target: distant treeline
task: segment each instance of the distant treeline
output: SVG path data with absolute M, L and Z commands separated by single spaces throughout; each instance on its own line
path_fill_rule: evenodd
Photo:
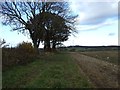
M 64 47 L 60 47 L 60 49 L 66 49 L 71 50 L 71 49 L 74 51 L 92 51 L 96 50 L 94 51 L 103 50 L 120 50 L 120 46 L 81 46 L 78 45 L 74 46 L 70 46 Z M 73 50 L 73 49 L 74 49 L 75 50 Z
M 67 46 L 67 48 L 75 47 L 84 48 L 116 48 L 120 47 L 120 46 L 81 46 L 77 45 L 75 46 Z

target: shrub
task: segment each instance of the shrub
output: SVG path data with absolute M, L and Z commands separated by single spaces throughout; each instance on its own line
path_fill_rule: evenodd
M 13 66 L 16 65 L 26 64 L 32 61 L 36 58 L 37 54 L 36 56 L 36 52 L 31 43 L 27 42 L 23 42 L 19 44 L 18 43 L 17 47 L 13 48 L 3 48 L 2 53 L 3 51 L 2 58 L 3 69 L 5 69 Z
M 23 42 L 23 43 L 18 44 L 17 49 L 21 50 L 23 52 L 31 54 L 35 53 L 35 49 L 33 48 L 32 43 L 27 42 Z
M 18 45 L 16 48 L 19 58 L 17 59 L 19 59 L 18 63 L 22 64 L 27 63 L 33 59 L 34 59 L 35 55 L 36 57 L 36 52 L 32 45 L 32 43 L 27 42 L 23 42 L 19 44 Z

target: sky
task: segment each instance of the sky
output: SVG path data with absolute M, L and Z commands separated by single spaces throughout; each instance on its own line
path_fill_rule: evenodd
M 87 46 L 101 46 L 114 45 L 118 45 L 118 1 L 115 0 L 111 0 L 111 2 L 108 2 L 108 0 L 100 1 L 102 0 L 94 0 L 90 1 L 86 0 L 85 1 L 77 0 L 69 0 L 71 11 L 72 9 L 73 13 L 77 14 L 79 16 L 76 18 L 76 22 L 77 21 L 75 26 L 77 31 L 78 32 L 73 34 L 75 35 L 71 35 L 68 40 L 63 43 L 65 47 L 66 46 L 74 45 Z M 9 26 L 3 26 L 0 22 L 0 37 L 1 39 L 5 39 L 8 45 L 9 44 L 13 47 L 17 45 L 19 43 L 23 41 L 33 42 L 32 41 L 28 36 L 23 35 L 23 34 L 16 31 L 13 32 L 11 27 Z M 40 47 L 43 47 L 42 43 L 41 45 L 40 43 Z

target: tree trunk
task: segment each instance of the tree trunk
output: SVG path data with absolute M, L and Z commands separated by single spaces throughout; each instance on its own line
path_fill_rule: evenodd
M 56 43 L 57 42 L 53 41 L 52 50 L 55 51 L 56 49 Z
M 47 51 L 51 51 L 50 45 L 50 41 L 48 40 L 46 40 L 44 44 L 44 50 Z
M 39 42 L 36 41 L 38 40 L 33 40 L 32 38 L 34 48 L 37 54 L 39 54 L 39 48 L 38 50 L 39 44 L 38 46 Z
M 49 32 L 50 31 L 46 30 L 46 34 L 45 41 L 44 45 L 46 45 L 44 47 L 45 51 L 49 51 L 47 52 L 51 51 L 50 44 L 50 37 Z

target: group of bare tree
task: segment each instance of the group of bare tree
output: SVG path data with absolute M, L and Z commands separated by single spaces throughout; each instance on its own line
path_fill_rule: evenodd
M 65 41 L 68 40 L 68 35 L 69 37 L 72 31 L 73 33 L 75 29 L 74 28 L 75 18 L 78 16 L 73 15 L 70 10 L 69 8 L 69 4 L 66 2 L 42 2 L 38 1 L 40 2 L 1 2 L 0 5 L 1 11 L 0 9 L 0 14 L 3 18 L 1 19 L 3 19 L 2 23 L 5 25 L 10 25 L 14 26 L 13 31 L 17 30 L 18 31 L 25 33 L 28 31 L 31 39 L 32 39 L 33 44 L 36 49 L 39 47 L 40 42 L 43 43 L 44 43 L 44 49 L 48 51 L 49 50 L 52 48 L 53 49 L 57 48 L 56 47 L 56 45 L 60 44 Z

